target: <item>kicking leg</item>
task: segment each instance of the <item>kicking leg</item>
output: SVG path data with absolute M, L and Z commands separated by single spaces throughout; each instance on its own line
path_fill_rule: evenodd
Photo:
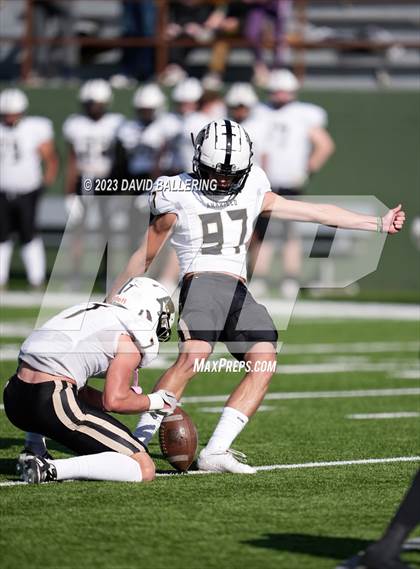
M 229 448 L 233 442 L 242 431 L 261 403 L 267 391 L 270 381 L 275 369 L 276 355 L 274 346 L 266 341 L 254 345 L 245 356 L 245 360 L 250 369 L 241 382 L 230 396 L 227 402 L 217 425 L 206 447 L 201 451 L 198 462 L 199 469 L 205 470 L 251 474 L 257 472 L 253 468 L 236 460 L 235 455 Z

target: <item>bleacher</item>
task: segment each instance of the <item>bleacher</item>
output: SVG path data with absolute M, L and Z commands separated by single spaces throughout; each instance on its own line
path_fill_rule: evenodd
M 304 71 L 306 86 L 318 88 L 375 88 L 379 85 L 397 88 L 418 88 L 420 84 L 420 8 L 417 2 L 406 0 L 399 2 L 364 0 L 344 1 L 307 0 L 294 3 L 294 13 L 288 29 L 290 47 L 286 64 Z M 119 71 L 121 52 L 118 42 L 121 32 L 120 10 L 121 6 L 119 0 L 73 0 L 71 4 L 73 36 L 84 41 L 110 41 L 107 45 L 81 45 L 78 51 L 78 64 L 73 71 L 75 75 L 91 74 L 109 76 Z M 25 17 L 27 10 L 26 0 L 4 0 L 0 5 L 0 34 L 4 38 L 0 45 L 0 62 L 3 68 L 2 79 L 9 79 L 18 73 L 22 60 L 22 51 L 17 44 L 12 43 L 13 37 L 17 43 L 28 33 Z M 253 55 L 251 49 L 233 39 L 228 61 L 227 75 L 230 81 L 250 78 Z M 206 71 L 211 45 L 193 45 L 185 61 L 189 73 L 199 76 Z M 170 47 L 164 47 L 161 36 L 156 35 L 156 49 L 165 50 L 160 62 L 170 57 Z M 89 58 L 83 58 L 87 48 L 89 52 Z M 270 63 L 270 53 L 267 49 L 267 62 Z M 83 69 L 83 65 L 88 66 L 89 70 Z

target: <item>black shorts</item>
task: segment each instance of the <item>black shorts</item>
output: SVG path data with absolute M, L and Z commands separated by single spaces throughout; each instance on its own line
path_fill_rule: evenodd
M 35 432 L 59 442 L 78 455 L 85 455 L 112 451 L 127 455 L 131 455 L 145 450 L 144 446 L 135 438 L 127 427 L 110 415 L 86 404 L 78 398 L 76 386 L 65 381 L 51 381 L 34 384 L 23 382 L 15 374 L 7 384 L 4 391 L 4 407 L 7 417 L 15 426 L 24 431 Z
M 33 240 L 36 234 L 36 215 L 38 202 L 42 192 L 41 188 L 24 194 L 16 194 L 0 191 L 0 242 L 4 242 L 8 240 L 15 231 L 18 234 L 20 242 L 23 246 Z
M 270 234 L 266 237 L 279 238 L 287 240 L 295 236 L 295 222 L 291 221 L 282 221 L 276 220 L 275 225 L 276 226 L 270 225 Z M 258 216 L 255 226 L 254 231 L 258 241 L 262 241 L 265 236 L 271 216 L 268 214 Z M 278 188 L 271 190 L 276 194 L 291 199 L 301 196 L 303 192 L 299 189 Z
M 262 305 L 256 302 L 243 282 L 233 277 L 220 273 L 208 273 L 202 272 L 184 280 L 180 291 L 178 331 L 181 342 L 191 339 L 207 341 L 212 347 L 218 341 L 225 343 L 230 353 L 239 360 L 243 360 L 245 355 L 254 344 L 261 342 L 270 342 L 276 347 L 278 336 L 275 326 L 266 308 Z

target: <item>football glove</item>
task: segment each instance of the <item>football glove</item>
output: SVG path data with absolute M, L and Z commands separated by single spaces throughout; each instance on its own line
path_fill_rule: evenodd
M 166 416 L 172 414 L 177 406 L 178 402 L 175 396 L 172 392 L 165 390 L 161 389 L 154 393 L 148 395 L 150 402 L 149 411 L 154 411 L 159 414 Z

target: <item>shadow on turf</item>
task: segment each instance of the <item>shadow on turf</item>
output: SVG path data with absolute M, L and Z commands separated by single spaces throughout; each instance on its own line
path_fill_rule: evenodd
M 283 533 L 285 534 L 266 534 L 260 538 L 241 542 L 244 544 L 262 548 L 274 549 L 280 551 L 296 553 L 308 554 L 319 557 L 333 558 L 339 560 L 350 556 L 366 548 L 370 541 L 360 539 L 341 537 L 331 537 L 301 534 Z

